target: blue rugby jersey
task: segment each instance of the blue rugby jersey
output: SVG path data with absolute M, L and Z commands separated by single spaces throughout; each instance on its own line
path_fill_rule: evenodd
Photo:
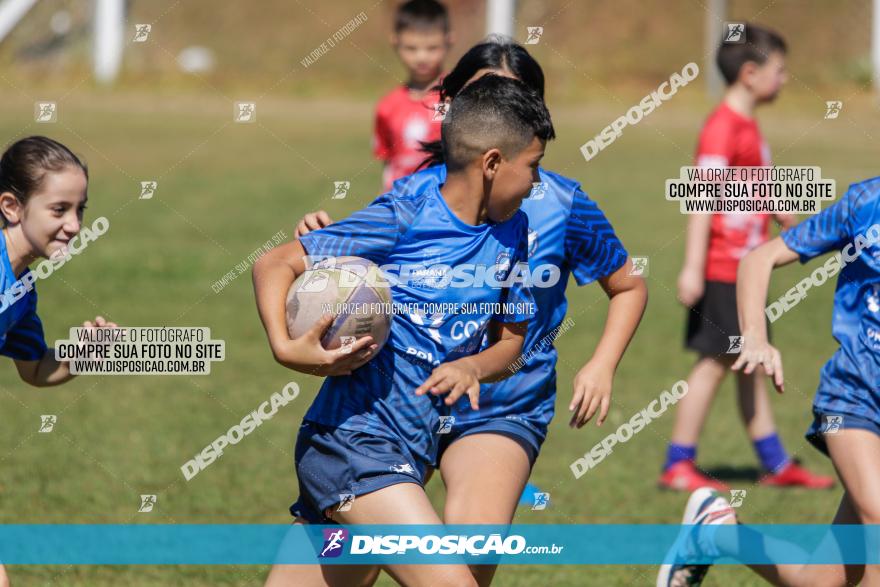
M 530 322 L 523 349 L 524 358 L 529 358 L 514 375 L 499 382 L 483 385 L 481 389 L 480 409 L 474 412 L 464 397 L 454 407 L 455 425 L 469 425 L 499 418 L 517 419 L 528 424 L 543 436 L 554 414 L 557 354 L 553 341 L 567 311 L 565 291 L 570 274 L 581 287 L 614 272 L 626 263 L 627 253 L 604 214 L 592 200 L 582 191 L 578 182 L 541 168 L 539 172 L 540 180 L 520 208 L 529 218 L 529 265 L 533 280 L 531 291 L 535 301 L 536 315 Z M 393 193 L 403 194 L 424 189 L 424 185 L 435 185 L 445 180 L 445 167 L 441 165 L 430 168 L 394 182 Z M 551 286 L 551 274 L 555 268 L 557 275 Z
M 789 248 L 799 254 L 801 263 L 828 252 L 841 250 L 844 258 L 852 257 L 839 273 L 834 300 L 832 324 L 832 335 L 841 346 L 822 368 L 813 408 L 824 413 L 849 414 L 880 422 L 880 393 L 876 390 L 880 377 L 880 243 L 867 244 L 867 239 L 880 237 L 880 201 L 880 178 L 873 178 L 851 186 L 840 200 L 825 210 L 781 234 L 782 239 Z M 859 248 L 860 254 L 853 256 Z
M 535 307 L 529 289 L 517 275 L 527 271 L 527 217 L 519 210 L 507 222 L 467 225 L 451 212 L 435 183 L 404 194 L 388 193 L 376 199 L 371 205 L 338 222 L 300 238 L 308 255 L 318 257 L 353 255 L 365 258 L 386 269 L 393 279 L 391 289 L 395 312 L 388 342 L 374 359 L 348 376 L 328 377 L 304 419 L 349 430 L 359 430 L 394 440 L 403 439 L 414 454 L 431 464 L 436 454 L 439 416 L 449 414 L 442 397 L 417 396 L 413 393 L 437 365 L 479 352 L 489 321 L 522 322 L 532 319 Z M 470 266 L 479 278 L 472 282 L 454 271 Z
M 36 312 L 37 298 L 35 287 L 21 296 L 22 287 L 21 280 L 30 270 L 26 270 L 18 279 L 14 274 L 9 258 L 4 234 L 0 233 L 0 354 L 19 360 L 40 360 L 47 350 L 41 322 Z

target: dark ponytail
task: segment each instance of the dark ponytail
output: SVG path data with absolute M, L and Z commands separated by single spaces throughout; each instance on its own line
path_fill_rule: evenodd
M 39 190 L 47 173 L 61 171 L 68 167 L 80 168 L 88 180 L 88 170 L 86 164 L 63 144 L 43 136 L 32 136 L 17 141 L 5 151 L 0 159 L 0 193 L 7 192 L 12 193 L 24 206 L 32 194 Z M 4 227 L 8 224 L 6 219 L 2 218 Z
M 468 50 L 460 59 L 452 71 L 444 77 L 438 87 L 440 94 L 440 101 L 453 100 L 458 93 L 477 72 L 483 69 L 503 69 L 510 72 L 543 98 L 544 94 L 544 74 L 539 64 L 528 52 L 525 48 L 510 38 L 493 34 L 484 41 Z M 441 141 L 422 143 L 422 151 L 428 155 L 420 165 L 418 169 L 444 163 L 442 151 Z

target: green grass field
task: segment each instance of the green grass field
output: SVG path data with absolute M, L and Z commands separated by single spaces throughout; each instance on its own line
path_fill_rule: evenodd
M 233 100 L 249 98 L 209 92 L 168 99 L 81 89 L 60 100 L 58 123 L 33 124 L 33 100 L 52 98 L 9 90 L 0 117 L 0 135 L 7 141 L 26 134 L 45 133 L 68 144 L 87 158 L 92 176 L 88 217 L 108 216 L 111 230 L 39 287 L 41 315 L 49 342 L 66 337 L 67 329 L 99 313 L 125 326 L 210 326 L 213 337 L 225 340 L 228 358 L 205 377 L 83 377 L 60 388 L 32 389 L 19 382 L 10 361 L 0 362 L 0 520 L 4 523 L 287 523 L 287 507 L 297 493 L 291 451 L 299 422 L 321 380 L 286 370 L 272 361 L 255 309 L 249 276 L 244 274 L 216 295 L 210 286 L 280 229 L 290 234 L 302 213 L 322 207 L 337 218 L 369 202 L 378 192 L 380 166 L 368 156 L 371 103 L 257 99 L 257 124 L 232 123 Z M 636 102 L 643 94 L 597 95 L 587 103 L 551 104 L 559 139 L 549 147 L 545 167 L 578 179 L 607 213 L 631 254 L 649 256 L 650 303 L 640 330 L 617 374 L 610 426 L 571 431 L 563 414 L 555 421 L 531 480 L 551 493 L 552 507 L 545 511 L 520 510 L 517 523 L 673 523 L 679 520 L 686 496 L 658 491 L 654 486 L 673 419 L 668 412 L 578 481 L 567 465 L 689 371 L 693 358 L 681 349 L 684 313 L 673 295 L 684 244 L 684 218 L 663 197 L 664 181 L 689 162 L 699 125 L 711 105 L 695 87 L 681 93 L 587 164 L 577 147 Z M 778 164 L 818 165 L 836 181 L 839 195 L 851 182 L 874 175 L 880 126 L 866 97 L 849 97 L 840 120 L 823 120 L 824 104 L 816 95 L 801 91 L 762 112 L 762 125 Z M 739 514 L 745 521 L 759 523 L 825 523 L 831 519 L 841 494 L 755 487 L 756 460 L 738 418 L 730 379 L 720 391 L 700 449 L 700 464 L 749 492 Z M 829 333 L 833 285 L 825 284 L 773 326 L 787 369 L 787 394 L 773 398 L 778 424 L 789 451 L 820 472 L 833 473 L 830 463 L 802 440 L 820 367 L 836 347 Z M 12 585 L 116 586 L 121 585 L 259 585 L 267 567 L 45 567 L 11 567 Z M 576 325 L 559 339 L 559 409 L 564 412 L 573 376 L 597 341 L 605 315 L 606 299 L 598 286 L 579 288 L 569 288 L 569 313 Z M 495 586 L 653 585 L 654 567 L 590 567 L 529 566 L 501 568 Z M 300 397 L 188 483 L 178 467 L 292 379 L 304 389 Z M 706 586 L 760 585 L 746 569 L 715 568 Z M 773 295 L 778 295 L 807 272 L 792 266 L 774 276 Z M 331 200 L 333 180 L 351 180 L 351 194 L 346 200 Z M 137 200 L 142 179 L 159 181 L 154 199 Z M 41 414 L 59 415 L 54 433 L 37 434 Z M 141 493 L 159 495 L 153 513 L 137 513 Z M 444 498 L 439 478 L 428 489 L 438 507 Z

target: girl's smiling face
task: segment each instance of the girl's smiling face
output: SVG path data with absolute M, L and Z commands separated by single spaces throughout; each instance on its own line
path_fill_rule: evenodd
M 28 197 L 24 205 L 17 200 L 10 202 L 5 196 L 15 197 L 8 193 L 3 194 L 3 211 L 10 224 L 20 223 L 22 232 L 33 256 L 50 258 L 66 255 L 69 241 L 80 232 L 82 219 L 87 200 L 87 178 L 82 169 L 69 165 L 58 171 L 50 171 L 45 174 L 38 189 Z

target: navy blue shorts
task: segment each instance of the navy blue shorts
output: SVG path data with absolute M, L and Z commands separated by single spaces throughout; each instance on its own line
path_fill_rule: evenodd
M 844 429 L 860 429 L 869 431 L 880 436 L 880 424 L 867 418 L 845 414 L 833 414 L 814 412 L 814 421 L 805 434 L 806 439 L 816 448 L 826 455 L 830 457 L 824 435 L 833 434 Z
M 520 418 L 508 418 L 501 417 L 488 420 L 469 423 L 469 422 L 454 424 L 450 432 L 442 436 L 439 447 L 436 467 L 438 467 L 443 454 L 452 443 L 461 438 L 475 434 L 490 433 L 498 434 L 512 439 L 520 445 L 526 453 L 529 460 L 530 467 L 533 467 L 539 453 L 541 445 L 546 437 L 546 431 L 539 428 Z
M 301 425 L 295 448 L 295 462 L 300 494 L 299 498 L 290 508 L 291 514 L 314 524 L 334 523 L 327 515 L 328 509 L 339 504 L 349 496 L 358 497 L 398 483 L 415 483 L 422 486 L 427 466 L 415 458 L 409 451 L 403 441 L 396 442 L 360 431 L 336 428 L 306 421 Z

